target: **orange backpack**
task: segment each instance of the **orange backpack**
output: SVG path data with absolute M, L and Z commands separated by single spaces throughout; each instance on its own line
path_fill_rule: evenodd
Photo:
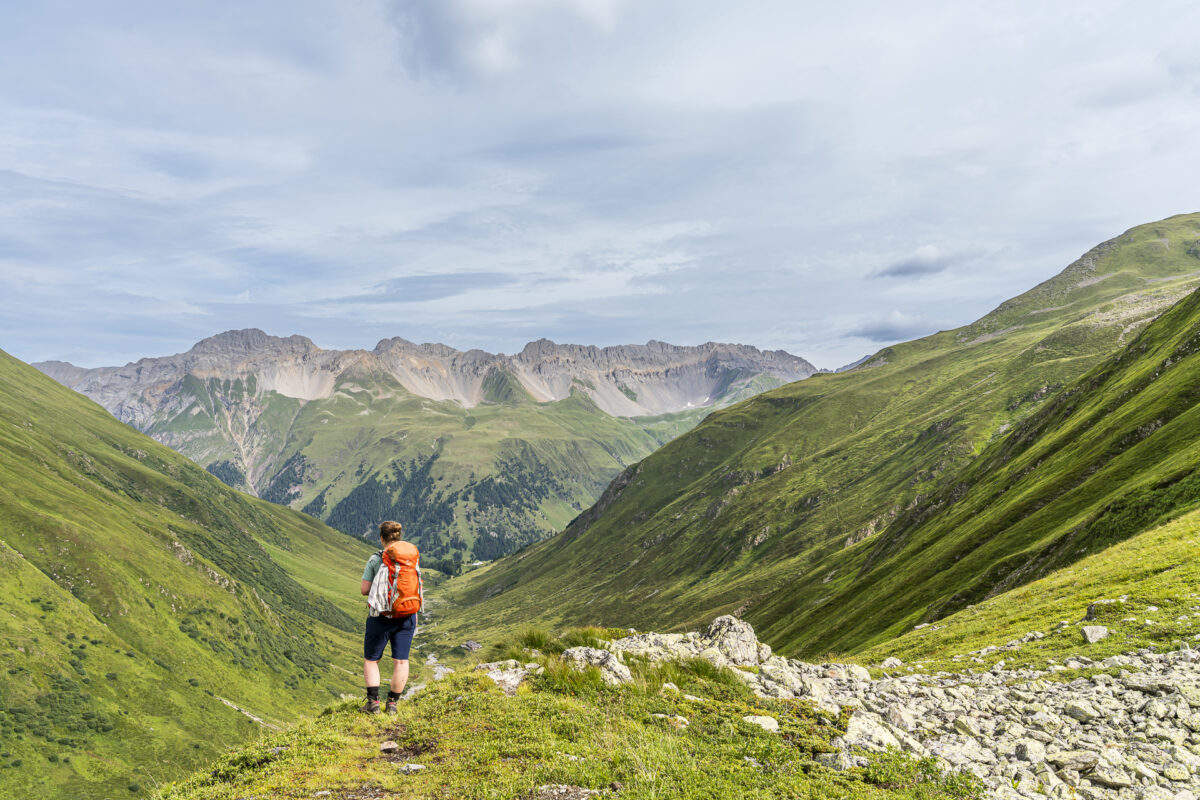
M 414 614 L 421 610 L 423 602 L 422 584 L 419 566 L 419 552 L 417 546 L 405 541 L 397 541 L 388 544 L 381 553 L 383 563 L 381 570 L 386 568 L 391 606 L 391 612 L 383 612 L 382 616 L 399 617 Z

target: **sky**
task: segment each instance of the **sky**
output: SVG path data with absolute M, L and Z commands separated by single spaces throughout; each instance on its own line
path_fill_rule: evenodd
M 0 2 L 0 348 L 25 361 L 58 359 L 95 367 L 174 353 L 225 329 L 256 327 L 276 335 L 303 334 L 325 348 L 370 348 L 387 336 L 511 354 L 538 337 L 583 344 L 736 342 L 794 353 L 832 369 L 893 343 L 966 324 L 1060 270 L 1092 246 L 1138 224 L 1200 209 L 1200 47 L 1200 5 L 1190 2 L 858 2 L 655 0 L 302 0 L 247 2 Z

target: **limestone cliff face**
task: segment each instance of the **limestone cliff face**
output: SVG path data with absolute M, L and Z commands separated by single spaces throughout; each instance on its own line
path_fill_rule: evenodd
M 757 379 L 774 385 L 802 379 L 818 371 L 810 362 L 782 351 L 761 351 L 751 346 L 711 343 L 688 348 L 659 342 L 603 348 L 557 344 L 545 339 L 530 343 L 515 357 L 472 350 L 463 352 L 441 344 L 417 344 L 400 338 L 384 339 L 372 350 L 323 350 L 303 336 L 275 337 L 256 329 L 225 332 L 201 341 L 185 354 L 143 359 L 123 366 L 82 369 L 60 361 L 34 365 L 50 376 L 100 403 L 121 420 L 141 428 L 168 403 L 187 375 L 201 380 L 254 379 L 255 395 L 271 391 L 304 401 L 330 397 L 338 379 L 357 369 L 388 374 L 414 395 L 440 401 L 452 400 L 469 409 L 486 401 L 485 379 L 498 371 L 512 376 L 536 402 L 562 400 L 577 391 L 589 395 L 600 409 L 615 416 L 646 416 L 723 403 Z

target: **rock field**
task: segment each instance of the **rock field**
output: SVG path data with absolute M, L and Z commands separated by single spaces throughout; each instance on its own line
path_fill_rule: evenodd
M 757 641 L 751 625 L 728 615 L 716 619 L 705 633 L 632 635 L 609 643 L 607 649 L 571 648 L 562 658 L 581 667 L 596 665 L 607 683 L 616 685 L 631 679 L 623 657 L 633 655 L 658 660 L 698 657 L 731 669 L 762 697 L 805 699 L 833 714 L 846 707 L 853 710 L 845 735 L 835 741 L 841 750 L 822 757 L 829 766 L 843 770 L 861 763 L 864 754 L 894 748 L 919 756 L 936 756 L 948 768 L 962 768 L 977 774 L 996 798 L 1114 798 L 1118 800 L 1198 800 L 1200 796 L 1200 650 L 1183 649 L 1162 653 L 1142 650 L 1095 661 L 1079 655 L 1067 660 L 1066 668 L 1095 671 L 1094 675 L 1067 682 L 1052 679 L 1055 670 L 1005 669 L 1002 661 L 986 672 L 921 674 L 907 671 L 898 659 L 888 659 L 878 666 L 884 676 L 876 680 L 864 666 L 845 664 L 811 664 L 774 655 L 770 647 Z M 478 665 L 509 693 L 539 665 L 513 661 Z M 747 720 L 770 729 L 769 717 Z M 1027 641 L 1043 637 L 1035 631 L 1022 638 Z

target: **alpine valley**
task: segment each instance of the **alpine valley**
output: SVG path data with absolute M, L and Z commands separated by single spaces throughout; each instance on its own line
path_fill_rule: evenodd
M 250 330 L 220 335 L 181 355 L 102 371 L 45 363 L 40 368 L 97 399 L 108 411 L 12 358 L 0 357 L 0 748 L 0 795 L 139 797 L 150 783 L 207 765 L 155 795 L 166 800 L 290 797 L 586 798 L 734 797 L 1195 800 L 1200 765 L 1200 315 L 1200 213 L 1140 226 L 1092 249 L 1057 275 L 966 326 L 886 348 L 842 373 L 817 373 L 794 357 L 714 344 L 686 352 L 653 343 L 619 352 L 536 343 L 512 358 L 395 341 L 344 354 Z M 434 586 L 414 659 L 414 688 L 394 716 L 367 717 L 333 696 L 356 685 L 356 599 L 345 592 L 369 547 L 279 503 L 305 509 L 358 534 L 384 515 L 402 518 L 440 558 L 507 555 Z M 115 415 L 276 505 L 236 491 Z M 209 756 L 268 725 L 283 727 L 210 763 Z M 521 531 L 500 547 L 469 539 L 503 529 Z M 586 511 L 605 473 L 620 472 Z

